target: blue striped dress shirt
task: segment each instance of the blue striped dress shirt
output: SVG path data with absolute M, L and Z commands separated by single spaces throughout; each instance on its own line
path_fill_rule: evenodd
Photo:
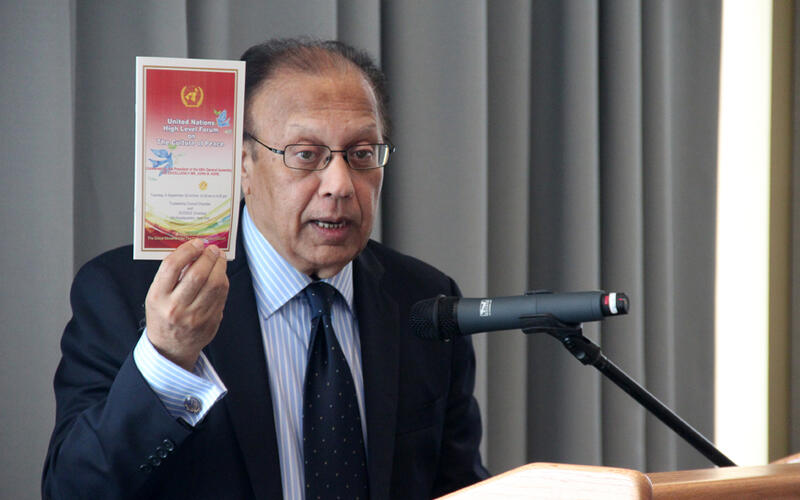
M 242 226 L 245 249 L 251 271 L 268 371 L 276 429 L 284 497 L 288 499 L 304 499 L 304 480 L 302 430 L 302 407 L 307 354 L 311 331 L 311 310 L 301 292 L 312 281 L 310 277 L 298 271 L 279 255 L 258 230 L 245 207 L 242 216 Z M 173 416 L 184 419 L 192 425 L 201 419 L 210 406 L 206 401 L 215 401 L 224 395 L 226 389 L 204 356 L 199 359 L 193 375 L 164 359 L 150 344 L 151 352 L 147 352 L 148 339 L 143 335 L 134 353 L 137 365 Z M 362 419 L 362 431 L 366 440 L 366 428 L 359 334 L 353 307 L 352 263 L 348 263 L 337 275 L 323 281 L 335 287 L 339 293 L 332 307 L 333 328 L 352 372 Z M 182 381 L 186 377 L 198 384 L 190 386 L 165 387 L 151 382 L 151 372 L 153 379 Z M 195 398 L 201 402 L 201 410 L 187 417 L 186 398 Z M 160 372 L 161 368 L 153 369 L 155 365 L 181 370 L 183 376 L 178 378 L 174 372 Z M 139 360 L 136 353 L 140 351 L 153 355 L 158 361 Z
M 224 396 L 227 391 L 224 385 L 206 357 L 202 352 L 191 373 L 162 356 L 149 341 L 145 331 L 140 338 L 133 352 L 135 364 L 150 386 L 159 397 L 167 410 L 173 417 L 182 419 L 193 426 L 202 420 L 213 404 Z

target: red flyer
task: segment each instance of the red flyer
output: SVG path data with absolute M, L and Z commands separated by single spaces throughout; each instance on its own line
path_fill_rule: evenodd
M 229 260 L 234 258 L 240 199 L 242 137 L 245 62 L 237 61 L 137 57 L 136 106 L 136 163 L 134 217 L 134 259 L 162 259 L 178 246 L 191 239 L 202 238 L 207 245 L 214 244 L 226 252 Z

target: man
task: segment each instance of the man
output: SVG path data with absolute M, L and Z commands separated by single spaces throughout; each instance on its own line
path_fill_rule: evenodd
M 57 498 L 269 498 L 431 498 L 487 477 L 479 458 L 480 420 L 473 391 L 475 358 L 469 341 L 461 339 L 447 344 L 418 340 L 408 328 L 409 309 L 417 301 L 439 294 L 458 295 L 456 283 L 433 268 L 369 240 L 388 155 L 386 97 L 381 75 L 367 57 L 340 43 L 277 40 L 251 48 L 241 58 L 247 62 L 245 126 L 242 184 L 245 201 L 236 259 L 229 264 L 220 250 L 196 240 L 183 244 L 160 264 L 131 260 L 130 246 L 101 255 L 78 271 L 72 290 L 73 315 L 62 340 L 63 357 L 55 378 L 57 417 L 43 476 L 43 496 Z M 319 431 L 313 428 L 317 419 L 341 419 Z

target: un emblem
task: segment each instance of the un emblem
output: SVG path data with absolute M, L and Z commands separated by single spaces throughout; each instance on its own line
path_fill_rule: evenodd
M 203 90 L 201 87 L 194 85 L 185 85 L 181 90 L 181 100 L 185 107 L 198 107 L 202 104 L 204 96 Z

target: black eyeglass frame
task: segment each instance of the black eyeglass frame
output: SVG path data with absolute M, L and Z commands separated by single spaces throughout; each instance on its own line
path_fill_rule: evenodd
M 396 147 L 389 142 L 381 143 L 359 144 L 354 145 L 344 150 L 332 150 L 329 146 L 321 144 L 299 143 L 301 144 L 289 144 L 282 150 L 269 146 L 248 132 L 244 131 L 244 136 L 253 140 L 270 151 L 283 157 L 283 162 L 286 167 L 295 170 L 311 172 L 314 171 L 322 171 L 328 167 L 332 159 L 333 153 L 342 153 L 345 162 L 351 170 L 362 171 L 383 168 L 388 164 L 390 156 L 396 151 Z M 331 153 L 328 157 L 321 168 L 316 168 L 312 169 L 293 167 L 287 164 L 285 153 L 287 149 L 292 146 L 307 146 L 324 147 Z M 386 161 L 381 165 L 365 168 L 357 168 L 352 166 L 349 161 L 347 152 L 354 148 L 364 146 L 385 146 L 389 149 L 386 155 Z

